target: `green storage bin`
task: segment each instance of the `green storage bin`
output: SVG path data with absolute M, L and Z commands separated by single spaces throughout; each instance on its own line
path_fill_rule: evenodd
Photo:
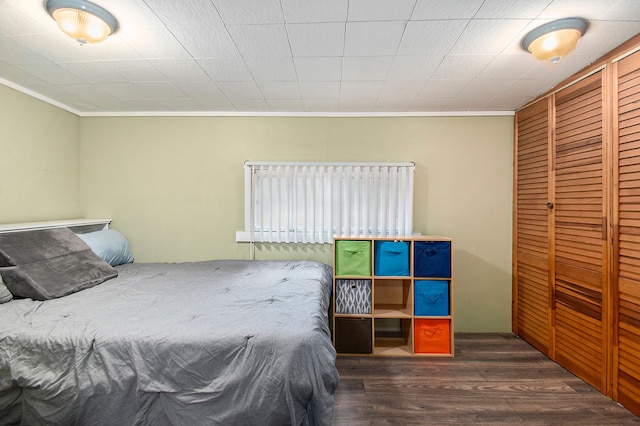
M 371 276 L 371 241 L 336 240 L 335 243 L 335 274 L 339 276 Z

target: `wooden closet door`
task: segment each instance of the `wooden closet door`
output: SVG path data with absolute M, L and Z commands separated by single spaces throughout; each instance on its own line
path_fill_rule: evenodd
M 600 71 L 555 94 L 555 119 L 554 170 L 555 174 L 554 203 L 553 251 L 555 255 L 553 284 L 554 360 L 606 394 L 607 364 L 607 336 L 605 326 L 606 267 L 607 263 L 606 235 L 607 199 L 605 175 L 605 151 L 603 147 L 603 111 L 602 72 Z
M 513 331 L 546 355 L 550 354 L 551 343 L 550 320 L 549 251 L 549 215 L 547 205 L 549 198 L 549 99 L 543 99 L 528 107 L 518 111 L 516 119 L 517 131 L 517 139 L 515 156 L 514 263 Z
M 614 206 L 617 206 L 617 222 L 613 228 L 618 230 L 615 240 L 617 264 L 615 270 L 615 308 L 614 325 L 616 330 L 614 360 L 614 398 L 635 413 L 640 415 L 640 53 L 636 53 L 617 63 L 617 100 L 614 104 L 617 120 L 617 144 L 618 179 L 614 196 Z

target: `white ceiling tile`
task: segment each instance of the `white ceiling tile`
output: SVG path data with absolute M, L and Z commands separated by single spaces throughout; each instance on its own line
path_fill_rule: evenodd
M 37 53 L 33 50 L 26 47 L 18 43 L 9 37 L 3 37 L 0 46 L 0 58 L 5 61 L 15 64 L 42 63 L 47 63 L 51 62 L 50 60 Z
M 376 103 L 376 98 L 373 99 L 349 99 L 343 100 L 342 98 L 339 102 L 339 111 L 344 112 L 372 112 Z
M 126 82 L 127 78 L 112 67 L 110 61 L 100 62 L 101 63 L 91 62 L 77 62 L 63 63 L 59 64 L 61 67 L 78 76 L 84 81 L 96 84 L 103 83 Z
M 22 35 L 26 34 L 39 33 L 43 32 L 43 28 L 38 28 L 38 21 L 33 19 L 26 10 L 23 10 L 15 6 L 11 2 L 1 1 L 0 4 L 0 35 Z M 53 19 L 49 18 L 47 29 L 51 32 L 55 31 L 57 27 Z M 46 11 L 44 11 L 44 7 L 41 4 L 38 12 L 46 15 Z M 40 2 L 32 2 L 36 3 Z
M 385 80 L 390 69 L 393 58 L 392 56 L 388 56 L 378 57 L 374 56 L 370 57 L 357 57 L 344 57 L 342 71 L 342 80 Z
M 407 112 L 412 103 L 408 100 L 404 101 L 385 101 L 378 99 L 373 109 L 374 112 Z
M 174 29 L 180 27 L 187 29 L 192 29 L 196 33 L 202 34 L 208 27 L 223 27 L 224 23 L 211 0 L 182 0 L 178 1 L 156 0 L 143 0 L 152 9 L 154 14 L 168 27 Z
M 340 94 L 340 83 L 336 82 L 299 82 L 299 88 L 303 99 L 338 99 Z M 305 107 L 306 109 L 306 102 Z
M 172 33 L 174 34 L 179 42 L 189 53 L 193 58 L 240 58 L 241 55 L 226 28 L 212 26 L 205 29 L 201 32 L 196 32 L 188 28 L 180 26 L 176 28 L 170 28 Z
M 301 99 L 298 83 L 294 81 L 290 82 L 259 82 L 258 85 L 264 97 L 270 100 L 281 99 Z
M 375 21 L 398 20 L 409 20 L 413 11 L 417 0 L 349 0 L 348 21 Z
M 225 96 L 230 99 L 262 99 L 263 96 L 258 87 L 254 82 L 217 82 L 216 84 Z
M 474 17 L 484 0 L 417 0 L 412 19 L 415 20 L 436 20 L 443 19 L 450 20 L 469 19 Z
M 286 28 L 293 56 L 297 57 L 318 56 L 342 56 L 344 51 L 345 23 L 314 23 L 312 24 L 287 24 Z
M 296 79 L 296 74 L 292 57 L 274 57 L 269 57 L 249 58 L 246 62 L 248 68 L 256 81 L 292 81 Z
M 168 111 L 195 111 L 199 109 L 199 105 L 192 99 L 188 98 L 179 98 L 174 97 L 166 99 L 158 99 L 159 103 Z
M 421 91 L 424 85 L 424 80 L 411 80 L 407 81 L 388 81 L 383 84 L 378 95 L 378 100 L 397 103 L 411 102 Z
M 304 110 L 307 112 L 337 112 L 339 109 L 339 101 L 336 97 L 336 99 L 303 99 Z
M 172 82 L 165 82 L 137 82 L 133 84 L 140 89 L 140 90 L 147 99 L 181 98 L 186 95 L 181 91 L 177 85 Z
M 236 111 L 236 107 L 225 97 L 221 98 L 192 98 L 195 103 L 204 111 Z
M 409 21 L 402 38 L 397 54 L 408 56 L 417 56 L 426 55 L 440 59 L 450 52 L 456 41 L 460 36 L 468 23 L 466 20 L 453 20 L 449 21 Z M 437 39 L 437 43 L 432 41 Z
M 240 111 L 248 111 L 255 112 L 266 111 L 270 111 L 269 106 L 264 99 L 245 99 L 239 98 L 233 100 L 233 104 L 236 109 Z
M 297 98 L 298 99 L 267 99 L 267 103 L 271 111 L 276 112 L 304 112 L 304 106 L 301 99 Z
M 389 80 L 424 80 L 430 77 L 437 68 L 440 62 L 440 58 L 424 55 L 422 56 L 394 56 L 387 78 Z
M 640 22 L 633 21 L 631 22 L 619 22 L 593 21 L 586 33 L 581 39 L 573 53 L 576 55 L 585 55 L 599 57 L 605 54 L 609 49 L 609 43 L 621 44 L 636 34 L 640 33 Z M 600 37 L 599 34 L 606 34 L 606 37 Z
M 49 63 L 47 64 L 23 64 L 17 65 L 17 68 L 38 78 L 43 81 L 54 84 L 86 83 L 83 79 L 69 71 L 56 64 Z
M 245 58 L 256 57 L 279 57 L 292 56 L 287 36 L 284 25 L 280 24 L 272 25 L 237 25 L 228 27 L 229 32 L 243 57 Z
M 600 19 L 607 20 L 637 21 L 640 21 L 640 7 L 638 7 L 638 0 L 620 0 L 606 13 L 604 13 Z
M 169 111 L 169 109 L 165 107 L 160 103 L 158 99 L 127 99 L 126 103 L 131 106 L 131 111 Z
M 534 19 L 539 16 L 542 11 L 549 5 L 550 0 L 522 0 L 518 1 L 510 0 L 485 0 L 475 16 L 478 19 L 504 19 L 515 18 Z
M 471 21 L 459 38 L 451 50 L 451 54 L 497 54 L 501 52 L 512 42 L 514 33 L 519 33 L 526 27 L 529 22 L 528 20 L 488 20 L 477 20 Z
M 194 59 L 185 59 L 181 58 L 179 59 L 152 59 L 148 61 L 151 65 L 163 74 L 169 81 L 180 82 L 205 82 L 210 80 L 210 78 Z
M 135 37 L 125 38 L 119 35 L 119 37 L 124 38 L 128 45 L 145 58 L 173 58 L 182 57 L 186 58 L 191 56 L 183 46 L 166 28 L 150 27 L 143 27 L 136 33 Z
M 0 60 L 0 84 L 4 84 L 4 80 L 22 86 L 31 88 L 36 87 L 40 88 L 44 87 L 47 83 L 41 79 L 12 65 Z
M 91 99 L 93 103 L 97 99 L 111 99 L 114 97 L 102 89 L 92 84 L 83 83 L 81 84 L 62 84 L 60 85 L 62 89 L 71 94 L 80 98 Z
M 392 21 L 388 22 L 348 22 L 346 27 L 345 56 L 375 56 L 392 55 L 396 54 L 406 23 L 399 21 Z
M 297 75 L 299 81 L 338 81 L 341 79 L 342 69 L 342 57 L 293 57 Z
M 617 2 L 613 1 L 590 0 L 553 0 L 541 13 L 537 18 L 542 19 L 559 19 L 568 17 L 577 16 L 588 19 L 596 19 L 607 14 Z
M 207 83 L 199 82 L 196 83 L 192 82 L 183 82 L 181 83 L 177 83 L 178 88 L 187 96 L 193 99 L 198 100 L 210 99 L 227 100 L 226 96 L 222 93 L 215 83 L 211 82 L 205 82 Z
M 510 78 L 515 75 L 527 75 L 531 70 L 533 65 L 536 65 L 528 61 L 523 61 L 521 55 L 500 55 L 495 57 L 477 77 L 479 79 L 489 79 Z
M 293 111 L 326 112 L 347 111 L 410 111 L 514 109 L 572 75 L 640 31 L 640 10 L 637 0 L 272 0 L 109 0 L 108 8 L 120 22 L 120 29 L 103 43 L 82 46 L 62 33 L 44 9 L 42 1 L 0 0 L 0 81 L 79 111 Z M 591 22 L 577 49 L 557 64 L 538 61 L 519 47 L 520 39 L 530 30 L 556 17 L 583 16 Z
M 284 18 L 279 0 L 262 0 L 258 1 L 246 0 L 212 0 L 219 13 L 224 20 L 226 24 L 231 25 L 284 23 Z
M 443 80 L 437 80 L 433 79 L 426 82 L 426 84 L 418 94 L 416 99 L 446 98 L 453 98 L 462 92 L 468 83 L 468 80 L 457 80 L 453 79 Z
M 130 60 L 128 61 L 109 61 L 108 66 L 116 72 L 127 76 L 128 81 L 132 82 L 145 81 L 167 81 L 167 77 L 159 71 L 147 61 L 143 60 Z
M 197 59 L 196 61 L 209 76 L 213 81 L 252 81 L 253 77 L 249 71 L 248 67 L 241 59 L 225 58 L 219 59 Z
M 108 93 L 117 98 L 122 100 L 142 98 L 145 96 L 143 92 L 139 87 L 132 83 L 107 83 L 100 86 Z
M 345 81 L 341 83 L 340 96 L 341 101 L 344 99 L 376 99 L 382 87 L 382 81 Z
M 129 106 L 128 102 L 113 98 L 108 99 L 104 99 L 92 100 L 92 106 L 82 109 L 91 112 L 118 112 L 124 110 L 128 110 Z
M 473 79 L 493 60 L 494 56 L 492 55 L 447 55 L 432 76 L 435 79 Z
M 281 0 L 281 4 L 283 9 L 285 18 L 287 23 L 309 23 L 332 22 L 339 22 L 346 21 L 347 16 L 348 0 Z

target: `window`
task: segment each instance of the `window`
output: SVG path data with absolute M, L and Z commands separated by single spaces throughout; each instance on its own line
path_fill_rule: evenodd
M 334 235 L 347 236 L 402 236 L 411 235 L 413 226 L 413 181 L 414 163 L 301 163 L 245 162 L 245 230 L 237 232 L 236 240 L 248 242 L 321 243 L 331 243 Z

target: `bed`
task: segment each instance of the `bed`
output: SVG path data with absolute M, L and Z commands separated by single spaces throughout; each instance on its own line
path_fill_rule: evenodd
M 49 298 L 33 293 L 34 297 L 16 297 L 0 305 L 0 424 L 53 425 L 331 425 L 334 392 L 339 381 L 327 318 L 331 287 L 331 270 L 327 265 L 310 261 L 268 261 L 214 260 L 183 263 L 126 263 L 108 267 L 107 274 L 118 275 L 65 294 Z M 25 253 L 7 254 L 7 234 L 0 234 L 0 274 L 11 293 L 19 291 L 14 275 L 20 275 L 20 258 Z M 83 252 L 78 263 L 85 262 L 87 244 L 72 233 L 64 236 Z M 50 277 L 76 261 L 66 261 L 62 265 L 46 266 Z M 28 271 L 29 279 L 37 281 L 36 272 Z M 21 236 L 44 231 L 20 231 Z

